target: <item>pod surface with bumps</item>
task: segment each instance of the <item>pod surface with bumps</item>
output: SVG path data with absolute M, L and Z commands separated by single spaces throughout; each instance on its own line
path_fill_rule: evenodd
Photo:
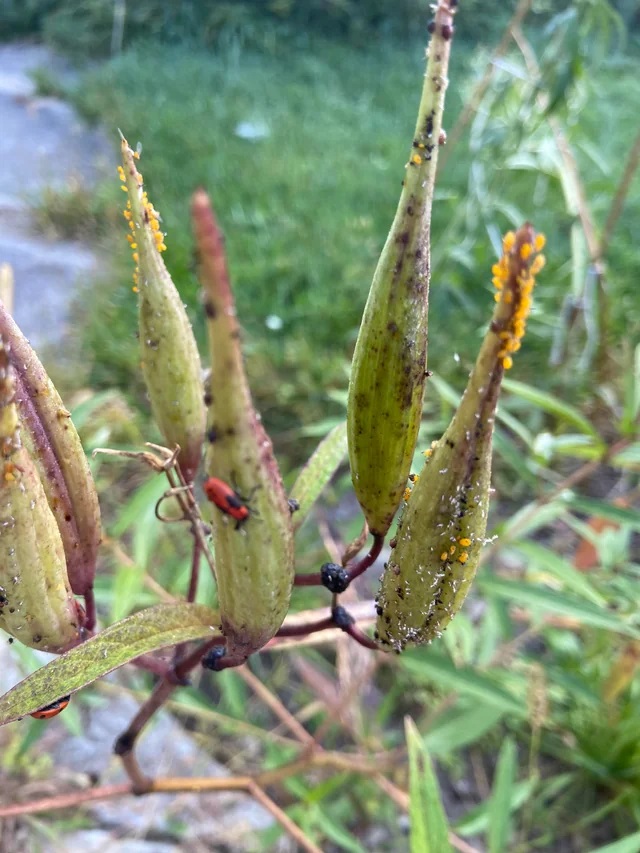
M 192 212 L 210 346 L 211 376 L 206 398 L 209 407 L 206 464 L 207 475 L 242 500 L 249 500 L 250 506 L 240 525 L 234 514 L 210 503 L 205 511 L 212 528 L 220 615 L 228 657 L 240 662 L 271 639 L 280 627 L 289 608 L 294 572 L 291 513 L 271 442 L 252 403 L 240 346 L 240 332 L 220 232 L 206 193 L 198 190 L 192 200 Z
M 136 164 L 137 156 L 123 137 L 121 144 L 123 164 L 118 173 L 129 198 L 124 214 L 130 228 L 128 238 L 136 265 L 134 276 L 134 290 L 138 293 L 139 331 L 142 370 L 154 417 L 165 440 L 171 449 L 177 445 L 181 448 L 178 461 L 186 481 L 192 482 L 200 465 L 206 418 L 200 358 L 192 328 L 179 294 L 163 261 L 162 253 L 166 248 L 158 214 L 149 200 Z
M 348 445 L 353 487 L 371 532 L 384 537 L 400 504 L 412 461 L 422 414 L 427 361 L 427 323 L 430 274 L 430 223 L 450 52 L 454 5 L 443 0 L 436 6 L 427 65 L 417 121 L 398 208 L 374 275 L 354 353 L 347 408 Z
M 63 543 L 69 579 L 74 592 L 79 595 L 91 596 L 95 573 L 98 550 L 101 540 L 101 525 L 98 498 L 88 462 L 75 426 L 58 393 L 37 356 L 4 305 L 0 302 L 0 334 L 7 343 L 8 356 L 15 371 L 15 398 L 21 421 L 21 442 L 27 449 L 33 462 L 36 466 L 51 509 L 56 519 Z
M 20 417 L 16 402 L 16 375 L 8 355 L 8 346 L 2 341 L 0 345 L 0 445 L 2 455 L 0 477 L 0 627 L 28 647 L 50 652 L 62 652 L 80 641 L 83 615 L 73 595 L 67 572 L 64 548 L 56 520 L 51 510 L 35 463 L 20 438 Z
M 398 527 L 391 555 L 385 567 L 377 600 L 376 640 L 399 653 L 407 646 L 427 642 L 438 636 L 462 606 L 475 575 L 485 541 L 489 500 L 494 417 L 504 372 L 512 366 L 512 354 L 519 349 L 530 308 L 535 276 L 545 261 L 539 253 L 545 243 L 542 235 L 536 235 L 527 222 L 518 232 L 506 234 L 503 243 L 503 255 L 493 269 L 497 305 L 461 402 L 443 437 L 426 452 L 427 462 L 410 493 Z

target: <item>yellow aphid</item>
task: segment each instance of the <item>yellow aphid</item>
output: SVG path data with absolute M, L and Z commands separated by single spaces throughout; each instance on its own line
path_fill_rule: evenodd
M 461 553 L 458 557 L 458 562 L 462 563 L 463 564 L 467 562 L 469 558 L 469 555 L 466 551 Z
M 459 539 L 459 545 L 463 547 L 467 547 L 472 544 L 471 543 L 471 539 L 467 538 L 463 538 Z
M 503 252 L 506 254 L 510 252 L 513 248 L 515 244 L 515 233 L 511 231 L 504 235 L 503 242 Z
M 440 558 L 441 561 L 446 561 L 448 558 L 448 551 L 447 553 L 446 551 L 441 553 Z

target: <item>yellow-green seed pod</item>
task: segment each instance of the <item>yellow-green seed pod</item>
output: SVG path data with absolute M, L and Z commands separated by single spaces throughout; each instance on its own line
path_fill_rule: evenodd
M 209 492 L 216 502 L 208 505 L 206 513 L 211 522 L 214 545 L 220 614 L 228 657 L 241 661 L 272 638 L 280 627 L 288 610 L 293 581 L 293 538 L 290 510 L 271 443 L 253 406 L 243 363 L 233 297 L 228 276 L 221 235 L 206 193 L 198 190 L 193 197 L 192 212 L 208 328 L 211 357 L 208 432 L 209 446 L 205 460 L 208 476 L 216 479 L 216 489 Z
M 530 307 L 534 278 L 545 260 L 538 253 L 544 244 L 544 237 L 536 236 L 528 223 L 516 233 L 509 233 L 504 239 L 504 254 L 493 270 L 498 304 L 461 402 L 443 437 L 426 452 L 427 463 L 407 497 L 407 504 L 400 520 L 393 550 L 384 572 L 377 601 L 377 638 L 381 644 L 399 652 L 407 646 L 427 642 L 438 636 L 461 607 L 475 574 L 485 540 L 489 497 L 494 416 L 504 371 L 511 366 L 512 353 L 519 348 Z
M 56 519 L 63 542 L 69 578 L 74 592 L 80 595 L 91 596 L 95 573 L 98 548 L 101 540 L 101 529 L 99 503 L 91 472 L 79 437 L 68 412 L 42 364 L 4 305 L 0 301 L 0 334 L 8 346 L 8 355 L 15 370 L 16 400 L 21 422 L 21 441 L 36 466 L 51 509 Z
M 64 548 L 56 520 L 51 510 L 36 467 L 26 448 L 21 445 L 19 413 L 15 402 L 16 376 L 8 357 L 6 344 L 0 343 L 0 445 L 2 452 L 0 476 L 0 627 L 27 646 L 49 652 L 62 652 L 80 641 L 82 615 L 71 590 L 66 568 Z
M 354 354 L 347 409 L 348 441 L 353 487 L 373 535 L 385 535 L 399 506 L 413 457 L 422 413 L 427 357 L 427 321 L 430 272 L 430 221 L 452 33 L 452 16 L 447 2 L 441 2 L 436 11 L 417 123 L 398 208 L 375 272 Z
M 181 299 L 164 264 L 161 254 L 166 248 L 158 214 L 149 201 L 135 163 L 137 156 L 128 145 L 122 138 L 123 167 L 119 170 L 124 189 L 129 193 L 124 215 L 130 229 L 128 236 L 136 266 L 133 289 L 138 293 L 139 323 L 142 369 L 154 417 L 167 444 L 172 448 L 178 444 L 181 450 L 178 460 L 186 482 L 192 482 L 199 466 L 204 436 L 206 414 L 203 399 L 203 389 L 200 359 L 192 328 Z

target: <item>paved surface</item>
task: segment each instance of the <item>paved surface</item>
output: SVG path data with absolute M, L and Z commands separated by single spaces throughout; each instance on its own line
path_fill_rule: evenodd
M 69 304 L 76 294 L 79 285 L 86 284 L 96 269 L 98 259 L 87 246 L 76 242 L 52 242 L 34 233 L 29 214 L 29 203 L 47 187 L 62 188 L 79 179 L 91 186 L 102 172 L 115 168 L 115 153 L 102 132 L 88 127 L 76 114 L 71 106 L 57 98 L 36 96 L 34 84 L 29 74 L 38 67 L 60 76 L 72 74 L 65 64 L 42 46 L 26 44 L 0 45 L 0 263 L 7 262 L 13 267 L 15 282 L 14 316 L 36 349 L 62 341 L 66 330 Z

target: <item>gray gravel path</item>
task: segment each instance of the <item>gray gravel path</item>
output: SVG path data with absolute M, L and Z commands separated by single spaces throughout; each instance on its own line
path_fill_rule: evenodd
M 117 156 L 101 131 L 90 128 L 79 118 L 70 105 L 57 98 L 37 96 L 29 73 L 40 67 L 57 76 L 71 75 L 70 69 L 44 46 L 19 43 L 0 46 L 0 263 L 7 262 L 13 267 L 15 282 L 14 313 L 17 321 L 36 349 L 63 341 L 69 314 L 68 308 L 79 284 L 86 283 L 97 270 L 98 259 L 88 246 L 74 241 L 50 241 L 34 232 L 29 211 L 29 200 L 37 197 L 46 187 L 63 188 L 79 178 L 90 185 L 105 171 L 114 169 Z

